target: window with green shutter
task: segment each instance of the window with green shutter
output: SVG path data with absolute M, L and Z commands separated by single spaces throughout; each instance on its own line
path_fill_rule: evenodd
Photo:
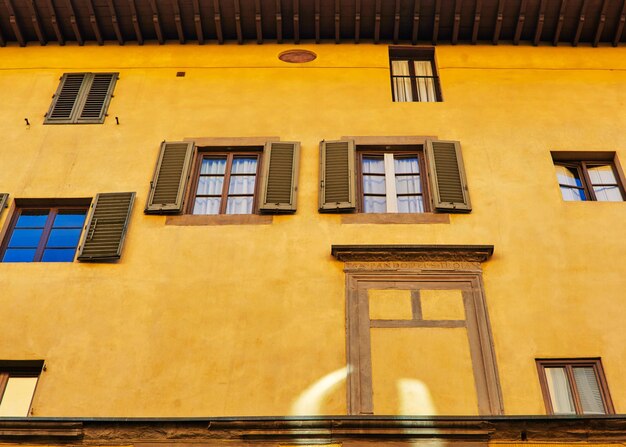
M 58 87 L 49 110 L 45 117 L 44 124 L 99 124 L 104 122 L 106 114 L 119 73 L 67 73 L 62 76 Z

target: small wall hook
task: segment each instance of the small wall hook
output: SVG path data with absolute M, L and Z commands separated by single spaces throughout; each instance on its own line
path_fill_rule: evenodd
M 25 121 L 27 126 L 31 126 L 30 125 L 28 118 L 24 118 Z
M 119 118 L 116 116 L 115 118 L 117 126 L 118 125 L 121 124 L 119 122 Z

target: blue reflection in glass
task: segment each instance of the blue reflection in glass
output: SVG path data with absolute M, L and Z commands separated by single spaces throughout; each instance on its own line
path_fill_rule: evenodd
M 46 245 L 46 247 L 76 247 L 78 243 L 82 229 L 52 229 Z
M 5 253 L 2 262 L 32 262 L 35 255 L 36 249 L 12 249 L 8 248 Z
M 74 261 L 75 249 L 48 249 L 44 250 L 44 253 L 42 258 L 42 262 L 70 262 Z
M 71 212 L 65 211 L 56 216 L 53 224 L 53 228 L 66 227 L 81 228 L 84 224 L 86 212 L 82 211 Z
M 44 229 L 20 229 L 16 228 L 13 232 L 8 247 L 13 248 L 21 247 L 28 248 L 33 247 L 37 247 L 39 243 L 43 230 Z
M 16 228 L 33 227 L 38 228 L 43 228 L 45 224 L 48 217 L 48 213 L 46 211 L 45 214 L 24 214 L 24 213 L 20 215 L 16 224 Z

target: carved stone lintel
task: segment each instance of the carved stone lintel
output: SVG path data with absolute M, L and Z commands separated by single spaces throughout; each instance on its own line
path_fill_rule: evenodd
M 385 261 L 383 262 L 346 262 L 344 271 L 348 272 L 355 271 L 378 271 L 382 270 L 399 271 L 429 271 L 434 270 L 457 271 L 481 271 L 481 266 L 479 262 L 463 261 Z
M 489 245 L 332 245 L 331 254 L 340 261 L 349 262 L 387 262 L 391 261 L 402 262 L 484 262 L 493 254 L 493 246 Z

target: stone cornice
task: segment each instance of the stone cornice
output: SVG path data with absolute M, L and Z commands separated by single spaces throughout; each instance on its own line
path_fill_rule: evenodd
M 331 254 L 337 259 L 344 262 L 371 262 L 394 261 L 421 262 L 443 262 L 447 261 L 484 262 L 493 254 L 494 247 L 490 245 L 332 245 Z

